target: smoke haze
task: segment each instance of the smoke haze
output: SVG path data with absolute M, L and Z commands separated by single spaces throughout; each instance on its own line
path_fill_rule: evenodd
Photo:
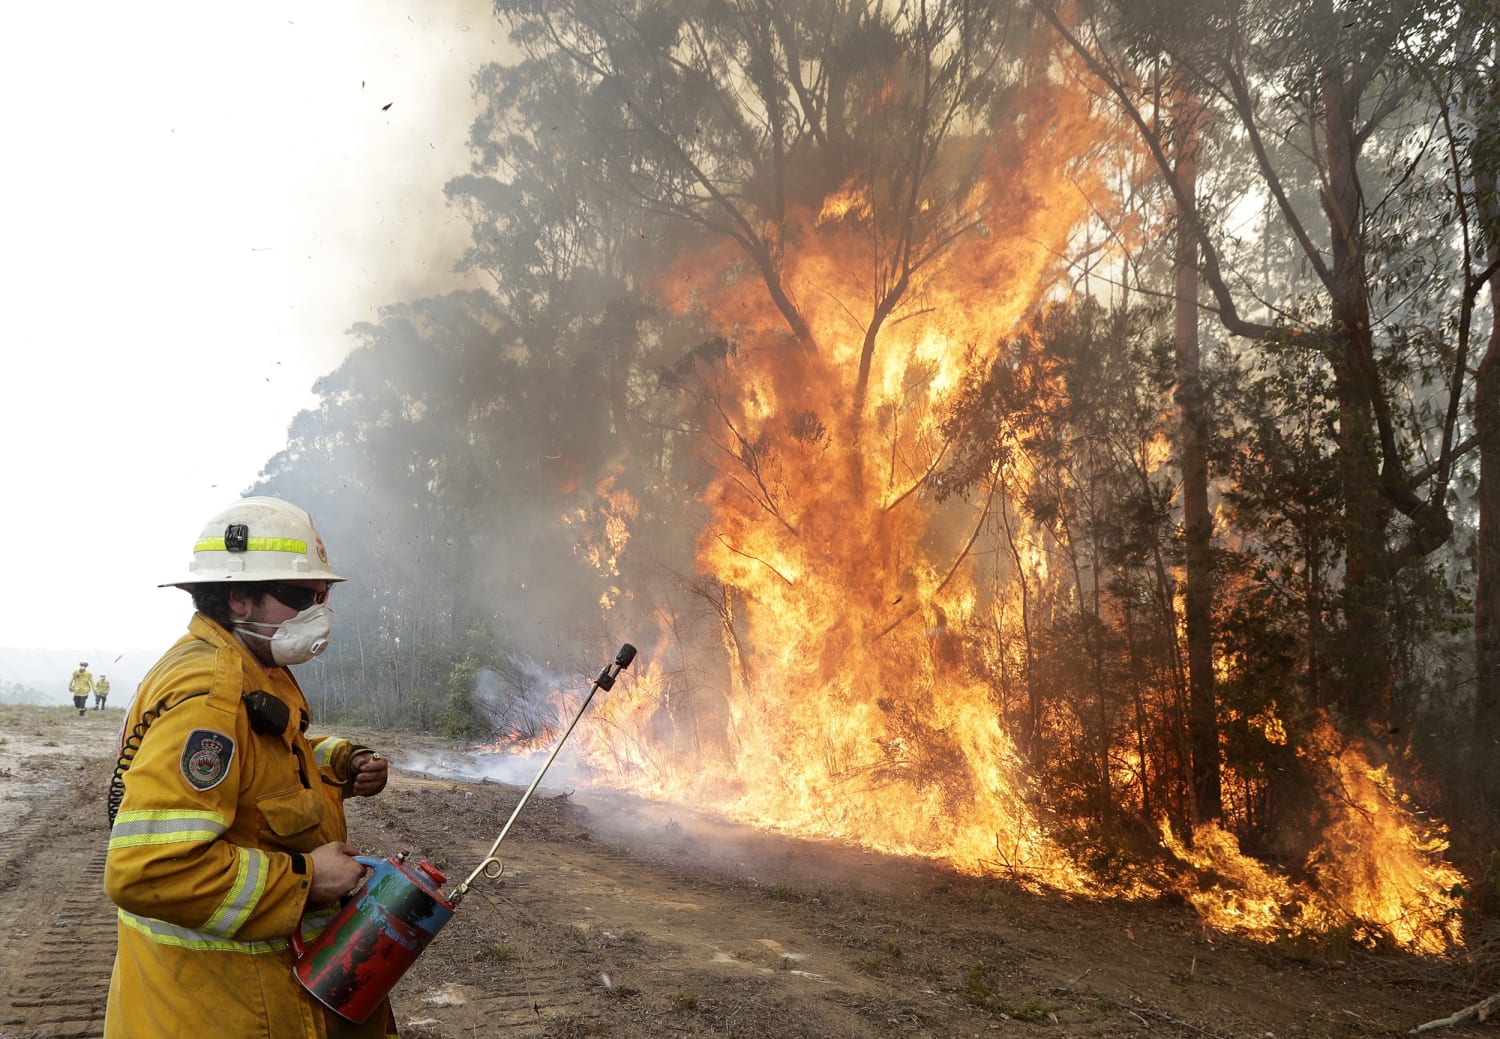
M 502 40 L 490 11 L 482 4 L 377 2 L 217 8 L 174 2 L 135 9 L 113 5 L 18 7 L 0 44 L 0 83 L 18 104 L 8 130 L 15 154 L 3 199 L 9 292 L 20 302 L 6 334 L 21 359 L 0 386 L 0 437 L 46 449 L 13 451 L 5 470 L 12 501 L 32 504 L 0 511 L 0 538 L 29 547 L 12 558 L 8 584 L 31 589 L 27 608 L 8 611 L 2 641 L 18 651 L 46 647 L 70 656 L 91 645 L 115 645 L 154 658 L 182 631 L 189 611 L 182 593 L 155 587 L 183 571 L 202 520 L 242 493 L 283 443 L 294 415 L 317 402 L 311 386 L 350 351 L 349 327 L 389 302 L 458 286 L 452 267 L 468 228 L 447 209 L 441 185 L 466 162 L 465 136 L 474 111 L 468 77 Z M 70 549 L 67 559 L 33 549 L 39 538 Z M 234 428 L 212 428 L 228 414 Z

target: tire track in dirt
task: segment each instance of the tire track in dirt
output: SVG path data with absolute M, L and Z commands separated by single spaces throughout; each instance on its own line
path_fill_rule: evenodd
M 107 842 L 103 797 L 108 778 L 108 764 L 96 761 L 80 765 L 72 776 L 62 770 L 70 762 L 62 761 L 43 780 L 6 793 L 12 809 L 24 804 L 23 819 L 0 836 L 0 933 L 7 935 L 0 961 L 0 1038 L 96 1039 L 103 1034 L 104 1011 L 115 946 L 115 916 L 102 888 Z M 26 892 L 25 898 L 3 897 L 11 890 Z

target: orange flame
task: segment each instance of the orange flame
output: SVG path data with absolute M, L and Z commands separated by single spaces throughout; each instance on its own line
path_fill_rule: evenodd
M 1344 745 L 1325 718 L 1315 728 L 1313 745 L 1298 751 L 1324 769 L 1321 801 L 1329 819 L 1321 842 L 1300 867 L 1301 882 L 1278 875 L 1241 852 L 1235 838 L 1212 824 L 1196 827 L 1189 849 L 1162 824 L 1163 843 L 1175 857 L 1201 875 L 1216 878 L 1212 886 L 1188 883 L 1181 890 L 1210 927 L 1266 938 L 1292 934 L 1347 934 L 1351 940 L 1369 942 L 1385 939 L 1405 949 L 1429 953 L 1444 953 L 1461 945 L 1457 894 L 1464 877 L 1441 858 L 1448 845 L 1441 825 L 1422 822 L 1412 806 L 1394 789 L 1386 768 L 1374 766 L 1357 746 Z
M 575 550 L 583 555 L 596 570 L 611 578 L 619 577 L 619 560 L 630 540 L 629 523 L 638 514 L 639 506 L 633 495 L 615 485 L 621 470 L 619 466 L 595 488 L 596 501 L 591 508 L 580 507 L 562 517 L 563 521 L 579 530 L 581 539 Z M 611 585 L 601 595 L 600 607 L 607 609 L 615 604 L 621 592 L 617 586 Z

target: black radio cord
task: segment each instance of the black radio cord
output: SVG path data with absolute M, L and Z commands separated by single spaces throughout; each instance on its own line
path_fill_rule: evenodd
M 168 709 L 195 697 L 209 695 L 205 692 L 192 694 L 171 704 L 161 703 L 145 711 L 130 733 L 123 739 L 114 774 L 111 778 L 107 795 L 107 811 L 109 824 L 112 828 L 124 796 L 124 776 L 139 750 L 144 734 L 153 721 Z

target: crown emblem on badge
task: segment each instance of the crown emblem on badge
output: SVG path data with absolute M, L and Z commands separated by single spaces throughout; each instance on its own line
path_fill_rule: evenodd
M 192 732 L 184 744 L 180 762 L 181 773 L 186 781 L 194 788 L 201 791 L 210 789 L 222 782 L 229 773 L 235 750 L 234 739 L 223 733 L 211 730 L 199 729 Z

